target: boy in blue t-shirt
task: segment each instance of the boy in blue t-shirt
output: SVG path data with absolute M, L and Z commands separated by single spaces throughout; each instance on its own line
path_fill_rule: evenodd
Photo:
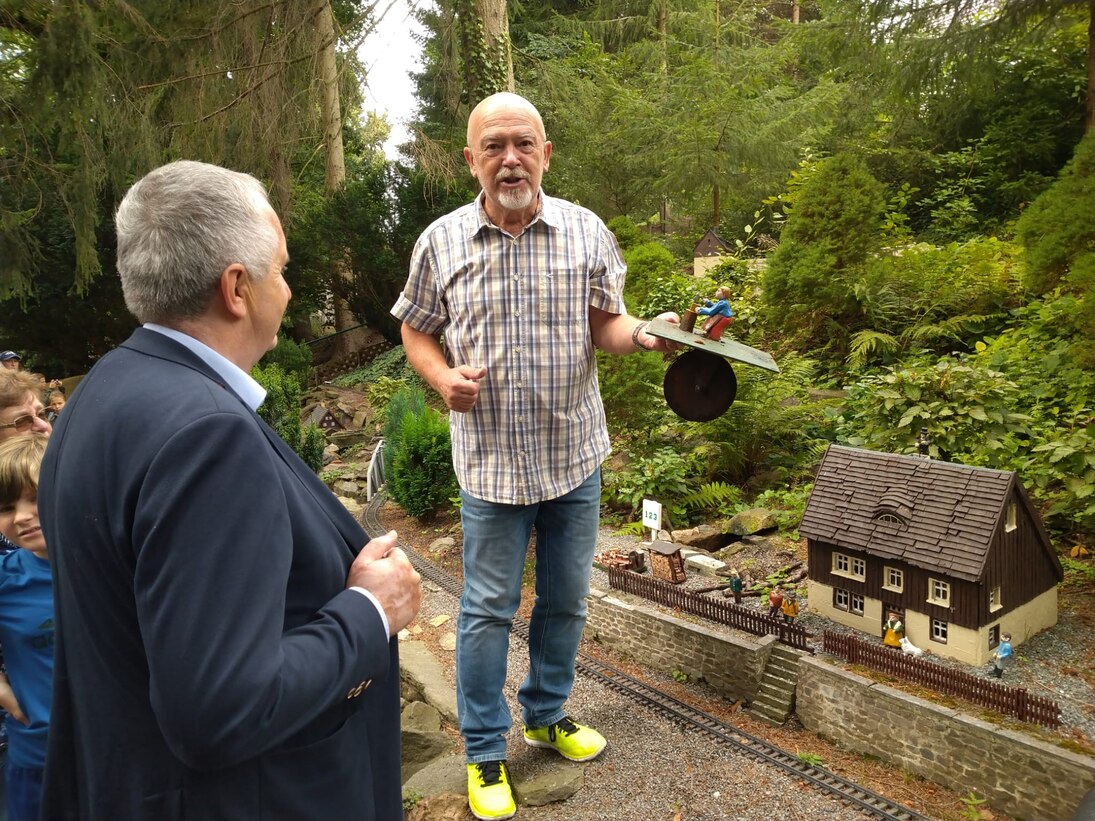
M 11 821 L 38 821 L 50 709 L 54 633 L 53 618 L 52 579 L 44 538 L 38 521 L 37 500 L 38 472 L 47 441 L 45 436 L 33 435 L 0 441 L 0 532 L 20 548 L 0 557 L 0 643 L 3 647 L 7 676 L 0 675 L 0 705 L 9 711 L 4 723 L 8 736 L 8 752 L 6 765 L 7 807 Z

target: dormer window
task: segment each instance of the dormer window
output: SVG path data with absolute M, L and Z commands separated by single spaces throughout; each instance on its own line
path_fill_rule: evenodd
M 910 500 L 900 491 L 888 490 L 878 502 L 872 513 L 872 518 L 875 522 L 896 525 L 901 528 L 907 527 L 911 519 L 912 509 Z

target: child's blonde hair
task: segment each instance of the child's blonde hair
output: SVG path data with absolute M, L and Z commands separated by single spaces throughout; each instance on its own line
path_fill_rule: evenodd
M 32 434 L 7 439 L 0 442 L 0 504 L 9 504 L 16 501 L 28 490 L 37 490 L 41 463 L 48 441 L 47 436 Z

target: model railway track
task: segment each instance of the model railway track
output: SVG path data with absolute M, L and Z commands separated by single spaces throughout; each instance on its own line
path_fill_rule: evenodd
M 611 666 L 580 652 L 575 665 L 578 672 L 637 703 L 687 728 L 703 734 L 722 745 L 765 762 L 872 818 L 888 821 L 933 821 L 927 817 L 827 770 L 801 761 L 794 755 L 668 695 Z M 462 583 L 420 555 L 410 545 L 399 543 L 421 576 L 458 599 L 462 593 Z M 386 531 L 379 519 L 378 511 L 384 497 L 383 493 L 375 495 L 363 513 L 365 526 L 370 535 L 378 535 Z M 512 632 L 528 643 L 528 622 L 515 618 Z

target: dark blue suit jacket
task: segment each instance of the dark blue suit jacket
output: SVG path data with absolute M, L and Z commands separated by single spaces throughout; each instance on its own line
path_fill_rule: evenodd
M 84 378 L 54 430 L 42 469 L 38 507 L 54 567 L 57 632 L 55 678 L 42 819 L 102 821 L 241 820 L 390 821 L 401 817 L 397 642 L 387 640 L 378 611 L 365 596 L 345 588 L 349 566 L 368 536 L 287 445 L 207 366 L 183 346 L 156 332 L 139 329 L 121 347 L 104 357 Z

